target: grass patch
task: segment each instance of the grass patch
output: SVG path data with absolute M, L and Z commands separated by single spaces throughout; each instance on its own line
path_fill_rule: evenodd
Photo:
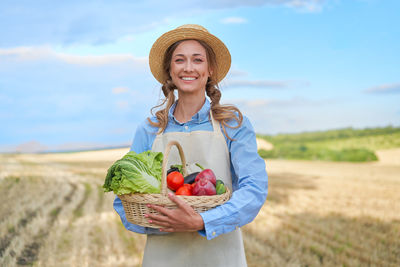
M 14 234 L 16 231 L 16 230 L 14 225 L 9 225 L 8 228 L 8 233 Z
M 376 161 L 377 157 L 374 152 L 367 149 L 350 149 L 334 150 L 325 148 L 321 148 L 317 149 L 308 147 L 304 145 L 299 146 L 286 146 L 276 147 L 272 150 L 268 151 L 262 149 L 258 151 L 259 155 L 264 158 L 296 159 L 311 160 L 336 161 L 361 162 Z
M 91 193 L 92 189 L 89 183 L 86 183 L 84 184 L 85 188 L 84 195 L 82 199 L 74 210 L 73 212 L 74 216 L 75 219 L 81 217 L 83 214 L 83 207 L 86 202 L 88 199 L 88 198 Z
M 53 209 L 49 212 L 49 214 L 52 218 L 56 218 L 59 214 L 61 210 L 61 207 L 57 207 Z
M 105 194 L 104 189 L 101 184 L 97 186 L 98 192 L 98 201 L 96 205 L 96 211 L 101 211 L 104 203 Z
M 323 264 L 324 259 L 324 255 L 322 251 L 315 246 L 310 246 L 309 249 L 310 252 L 316 256 L 317 256 L 320 263 L 321 264 Z
M 137 235 L 127 230 L 119 220 L 116 220 L 117 226 L 117 230 L 120 237 L 123 241 L 127 250 L 133 252 L 134 254 L 139 255 L 140 251 L 139 247 L 142 247 L 137 243 L 140 242 L 137 238 L 136 240 Z
M 65 232 L 65 234 L 64 232 L 59 240 L 58 239 L 57 245 L 57 249 L 63 251 L 70 251 L 72 246 L 72 242 L 71 240 L 72 238 L 70 233 Z
M 10 190 L 14 185 L 19 184 L 19 183 L 21 179 L 20 177 L 12 175 L 8 176 L 4 177 L 6 178 L 0 180 L 0 189 L 1 191 L 6 190 Z
M 96 226 L 95 225 L 90 233 L 91 239 L 92 237 L 92 242 L 98 246 L 98 247 L 102 246 L 104 241 L 103 238 L 104 233 L 103 232 L 102 228 L 97 225 Z
M 274 149 L 269 151 L 263 150 L 259 150 L 260 156 L 264 158 L 296 159 L 311 160 L 336 161 L 359 162 L 366 162 L 378 160 L 375 151 L 379 149 L 386 149 L 400 147 L 400 128 L 389 127 L 366 129 L 354 129 L 350 128 L 335 130 L 312 132 L 293 134 L 280 134 L 272 136 L 264 135 L 257 136 L 266 140 L 274 145 Z

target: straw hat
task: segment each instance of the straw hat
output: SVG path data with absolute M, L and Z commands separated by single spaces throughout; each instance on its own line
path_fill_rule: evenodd
M 154 77 L 162 84 L 169 78 L 164 75 L 163 66 L 164 57 L 167 50 L 171 45 L 180 40 L 193 39 L 201 40 L 207 43 L 213 50 L 216 56 L 217 68 L 217 82 L 220 82 L 226 75 L 230 69 L 231 61 L 231 57 L 229 51 L 223 42 L 215 36 L 211 34 L 202 26 L 194 24 L 185 24 L 175 29 L 165 33 L 154 42 L 149 55 L 149 63 L 151 71 Z

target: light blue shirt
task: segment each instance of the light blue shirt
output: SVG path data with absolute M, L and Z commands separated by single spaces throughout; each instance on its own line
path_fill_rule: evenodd
M 247 117 L 243 116 L 243 121 L 241 126 L 235 129 L 226 127 L 227 134 L 235 141 L 230 140 L 225 136 L 226 141 L 230 155 L 233 193 L 231 199 L 222 205 L 210 210 L 200 213 L 204 222 L 205 229 L 197 232 L 211 240 L 221 234 L 227 233 L 251 222 L 256 216 L 266 200 L 268 187 L 268 179 L 265 167 L 265 162 L 258 154 L 257 150 L 256 137 L 253 127 Z M 191 120 L 185 123 L 180 123 L 173 115 L 174 110 L 177 102 L 175 102 L 169 111 L 169 119 L 165 132 L 189 132 L 201 130 L 212 131 L 212 124 L 209 120 L 210 104 L 207 98 L 205 103 L 199 112 L 193 116 Z M 151 150 L 158 128 L 152 126 L 145 120 L 142 124 L 137 127 L 131 149 L 137 153 Z M 157 229 L 139 226 L 128 222 L 120 199 L 116 196 L 114 202 L 114 208 L 119 215 L 125 228 L 131 231 L 144 234 L 168 234 Z M 238 125 L 233 119 L 228 125 L 232 126 Z M 151 120 L 156 121 L 154 116 Z

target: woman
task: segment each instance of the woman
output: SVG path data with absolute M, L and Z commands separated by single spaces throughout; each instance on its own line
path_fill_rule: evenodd
M 224 43 L 201 26 L 188 24 L 163 34 L 154 44 L 150 52 L 149 63 L 153 75 L 162 85 L 162 90 L 166 98 L 160 110 L 156 112 L 156 116 L 149 118 L 137 128 L 131 150 L 140 153 L 147 150 L 162 152 L 169 141 L 176 140 L 182 145 L 188 166 L 198 163 L 213 170 L 217 177 L 233 190 L 232 198 L 224 204 L 205 212 L 198 213 L 182 200 L 173 195 L 169 195 L 170 199 L 178 204 L 178 209 L 172 210 L 154 205 L 149 206 L 163 215 L 145 214 L 149 221 L 162 227 L 161 229 L 145 228 L 127 222 L 120 199 L 116 197 L 113 205 L 127 229 L 139 233 L 148 234 L 143 260 L 143 266 L 247 266 L 240 227 L 252 221 L 265 201 L 267 193 L 267 177 L 264 160 L 260 158 L 257 152 L 255 133 L 249 121 L 235 106 L 219 105 L 221 95 L 217 85 L 226 75 L 230 67 L 230 54 Z M 177 151 L 172 150 L 169 159 L 170 164 L 180 163 Z M 174 91 L 177 91 L 178 98 L 176 101 Z M 211 102 L 206 98 L 206 93 Z

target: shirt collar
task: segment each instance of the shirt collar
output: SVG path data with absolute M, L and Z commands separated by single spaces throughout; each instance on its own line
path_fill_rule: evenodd
M 189 122 L 200 123 L 209 120 L 210 104 L 209 100 L 206 97 L 205 102 L 200 110 L 193 116 Z M 176 122 L 178 124 L 183 125 L 183 123 L 179 122 L 174 116 L 173 114 L 177 104 L 178 100 L 176 100 L 169 110 L 168 117 L 169 120 L 172 121 Z

